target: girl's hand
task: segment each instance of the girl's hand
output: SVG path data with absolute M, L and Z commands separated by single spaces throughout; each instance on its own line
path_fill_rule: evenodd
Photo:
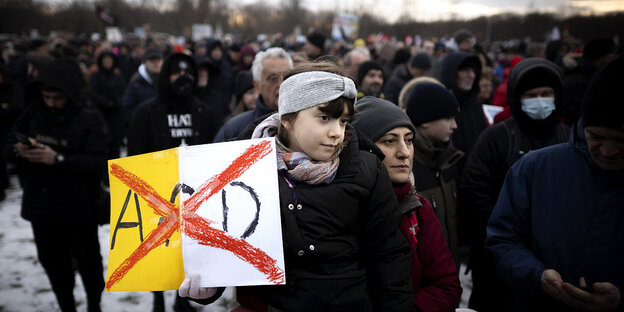
M 187 276 L 181 284 L 178 291 L 181 297 L 189 297 L 195 299 L 206 299 L 211 297 L 215 295 L 217 291 L 217 287 L 200 287 L 200 281 L 201 277 L 199 273 L 194 273 L 189 277 Z

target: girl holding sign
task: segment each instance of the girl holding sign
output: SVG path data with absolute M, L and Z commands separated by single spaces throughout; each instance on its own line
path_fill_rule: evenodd
M 385 100 L 373 97 L 365 97 L 356 104 L 357 112 L 351 121 L 352 125 L 373 141 L 385 155 L 383 162 L 387 169 L 399 203 L 399 208 L 403 216 L 400 228 L 402 233 L 412 248 L 412 267 L 411 274 L 414 291 L 414 311 L 454 311 L 459 303 L 462 291 L 457 270 L 443 234 L 441 226 L 431 205 L 425 198 L 418 195 L 410 182 L 410 177 L 414 155 L 414 148 L 413 141 L 416 129 L 406 114 L 396 105 Z
M 331 63 L 309 63 L 297 67 L 286 74 L 279 91 L 279 112 L 249 126 L 240 138 L 255 138 L 275 136 L 278 150 L 279 189 L 286 276 L 286 286 L 272 286 L 237 287 L 237 298 L 242 307 L 258 311 L 276 310 L 289 311 L 409 311 L 414 309 L 410 276 L 410 248 L 398 229 L 402 218 L 386 169 L 377 156 L 383 155 L 371 141 L 357 133 L 348 123 L 355 111 L 356 89 L 352 80 L 343 75 L 338 67 Z M 180 294 L 211 302 L 219 293 L 215 288 L 199 288 L 198 274 L 185 279 L 180 288 Z

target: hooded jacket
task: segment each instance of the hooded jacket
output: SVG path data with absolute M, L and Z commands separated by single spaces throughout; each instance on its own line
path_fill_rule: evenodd
M 97 63 L 98 71 L 93 73 L 89 78 L 89 91 L 90 97 L 93 103 L 102 113 L 108 125 L 110 130 L 119 133 L 123 127 L 123 122 L 121 108 L 121 101 L 124 93 L 125 85 L 122 76 L 114 71 L 118 65 L 116 56 L 110 51 L 102 51 L 97 58 Z M 102 61 L 105 56 L 109 56 L 113 58 L 113 66 L 109 69 L 104 68 Z
M 452 136 L 453 144 L 459 149 L 467 154 L 469 154 L 479 135 L 488 125 L 483 110 L 482 105 L 478 103 L 477 98 L 480 91 L 479 84 L 481 73 L 481 66 L 479 58 L 475 54 L 464 52 L 457 52 L 446 56 L 442 62 L 440 81 L 455 95 L 460 105 L 460 111 L 455 117 L 457 127 Z M 456 76 L 459 69 L 463 64 L 470 64 L 475 70 L 475 78 L 471 90 L 467 91 L 459 90 L 456 85 Z M 460 173 L 463 167 L 464 160 L 458 165 Z
M 171 68 L 175 62 L 185 61 L 189 67 L 188 72 L 193 78 L 193 89 L 197 84 L 197 71 L 194 61 L 190 56 L 180 53 L 170 55 L 164 62 L 158 80 L 158 93 L 157 97 L 142 104 L 137 108 L 127 133 L 128 141 L 128 154 L 133 155 L 157 151 L 177 147 L 182 140 L 175 133 L 176 114 L 185 115 L 190 113 L 190 125 L 186 124 L 186 128 L 181 131 L 190 132 L 190 136 L 184 137 L 184 142 L 188 145 L 206 144 L 211 142 L 217 129 L 217 122 L 210 108 L 191 94 L 187 96 L 177 96 L 173 90 L 173 84 L 170 80 Z
M 132 77 L 126 88 L 125 92 L 122 99 L 122 108 L 125 122 L 128 123 L 132 120 L 134 112 L 138 105 L 148 100 L 153 98 L 157 95 L 156 86 L 156 81 L 154 81 L 152 76 L 147 71 L 145 64 L 141 64 L 136 72 Z
M 459 206 L 466 216 L 462 223 L 470 236 L 471 251 L 469 265 L 477 277 L 471 301 L 473 309 L 488 311 L 488 307 L 478 305 L 487 304 L 494 310 L 509 301 L 508 291 L 504 282 L 497 277 L 491 255 L 485 248 L 486 226 L 497 200 L 508 169 L 527 152 L 567 141 L 570 131 L 569 127 L 559 123 L 558 113 L 561 107 L 563 91 L 562 87 L 563 79 L 561 70 L 547 60 L 536 58 L 531 58 L 518 63 L 511 72 L 508 82 L 507 98 L 513 117 L 501 123 L 491 126 L 480 135 L 465 165 L 460 184 Z M 524 88 L 519 85 L 528 83 L 522 79 L 535 70 L 540 70 L 542 76 L 551 75 L 555 88 L 555 103 L 557 108 L 547 119 L 540 121 L 531 119 L 522 111 L 520 98 Z M 490 298 L 493 293 L 501 294 Z
M 230 111 L 229 105 L 231 98 L 231 92 L 223 89 L 221 78 L 221 68 L 214 63 L 211 59 L 205 56 L 196 56 L 195 59 L 198 68 L 205 68 L 208 72 L 208 85 L 201 87 L 197 86 L 194 91 L 195 96 L 209 106 L 213 111 L 219 127 L 223 124 Z
M 589 154 L 583 128 L 579 122 L 574 126 L 569 141 L 532 152 L 522 158 L 509 170 L 487 227 L 486 247 L 493 254 L 497 272 L 514 290 L 513 311 L 572 311 L 561 303 L 550 297 L 543 291 L 540 281 L 545 269 L 555 269 L 564 281 L 578 287 L 580 277 L 585 277 L 588 286 L 596 282 L 609 282 L 617 286 L 623 299 L 624 281 L 624 226 L 624 171 L 606 171 L 597 166 Z M 624 309 L 622 298 L 617 311 Z
M 442 228 L 442 232 L 446 240 L 456 265 L 460 263 L 459 254 L 458 229 L 457 196 L 456 179 L 457 181 L 456 165 L 460 159 L 464 156 L 464 153 L 453 146 L 451 142 L 442 147 L 435 147 L 421 134 L 417 131 L 414 136 L 414 159 L 412 172 L 414 176 L 414 186 L 419 195 L 425 198 L 430 202 Z
M 4 151 L 9 160 L 16 161 L 22 180 L 22 186 L 24 191 L 22 203 L 22 217 L 34 223 L 96 223 L 97 210 L 94 203 L 99 191 L 101 174 L 106 166 L 106 156 L 108 149 L 108 137 L 107 128 L 99 112 L 83 106 L 84 79 L 77 62 L 69 59 L 59 59 L 51 63 L 41 71 L 37 80 L 27 86 L 26 91 L 28 107 L 15 123 L 9 142 Z M 13 146 L 16 142 L 15 133 L 23 134 L 51 147 L 66 158 L 63 162 L 50 165 L 32 163 L 22 158 L 17 157 L 13 150 Z M 58 90 L 68 96 L 65 107 L 57 112 L 50 111 L 45 105 L 41 97 L 42 88 Z

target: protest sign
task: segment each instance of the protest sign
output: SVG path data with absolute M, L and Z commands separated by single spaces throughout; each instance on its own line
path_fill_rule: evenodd
M 109 161 L 109 171 L 111 187 L 111 231 L 106 289 L 110 291 L 164 290 L 177 289 L 186 274 L 198 273 L 202 274 L 202 286 L 231 286 L 281 284 L 285 283 L 277 177 L 275 143 L 272 138 L 183 147 Z

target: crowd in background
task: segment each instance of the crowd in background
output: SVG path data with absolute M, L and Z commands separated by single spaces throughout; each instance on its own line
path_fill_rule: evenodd
M 589 100 L 584 96 L 596 73 L 623 56 L 618 41 L 611 38 L 596 38 L 582 42 L 571 37 L 545 42 L 513 40 L 498 43 L 480 42 L 470 30 L 460 28 L 449 38 L 422 39 L 408 44 L 380 36 L 348 42 L 331 40 L 317 32 L 309 33 L 305 42 L 290 42 L 280 34 L 237 43 L 229 37 L 182 43 L 148 39 L 137 42 L 92 41 L 82 35 L 74 38 L 20 38 L 1 42 L 0 75 L 0 143 L 4 149 L 0 170 L 0 200 L 9 184 L 8 174 L 17 174 L 24 193 L 21 215 L 32 223 L 38 252 L 62 311 L 73 311 L 73 276 L 72 257 L 76 260 L 88 294 L 89 311 L 98 311 L 103 284 L 101 259 L 97 237 L 97 223 L 107 222 L 95 207 L 85 213 L 86 206 L 95 206 L 108 181 L 105 160 L 181 146 L 233 140 L 244 137 L 245 128 L 259 118 L 277 112 L 282 74 L 303 64 L 326 61 L 337 65 L 355 84 L 357 95 L 353 125 L 375 143 L 388 133 L 376 133 L 376 128 L 395 123 L 410 130 L 409 143 L 412 148 L 410 184 L 431 214 L 420 226 L 427 240 L 414 242 L 413 250 L 434 255 L 435 265 L 430 258 L 412 259 L 423 273 L 412 276 L 414 290 L 439 282 L 428 298 L 414 296 L 417 308 L 426 311 L 452 311 L 458 306 L 461 290 L 457 276 L 460 263 L 467 263 L 474 283 L 469 306 L 477 311 L 530 310 L 537 306 L 549 312 L 577 305 L 571 299 L 549 292 L 541 275 L 542 286 L 517 274 L 501 274 L 495 267 L 519 271 L 525 269 L 512 263 L 523 259 L 520 253 L 513 258 L 490 249 L 506 239 L 526 239 L 528 230 L 521 226 L 534 217 L 510 203 L 511 212 L 498 208 L 499 196 L 521 201 L 506 182 L 509 169 L 529 152 L 583 137 L 582 127 L 601 126 L 603 120 L 585 111 L 583 101 L 595 101 L 597 90 Z M 621 294 L 624 289 L 621 276 L 605 278 L 614 264 L 622 265 L 622 212 L 614 213 L 620 222 L 608 235 L 620 245 L 587 254 L 614 258 L 597 261 L 582 256 L 587 249 L 567 255 L 582 258 L 580 268 L 563 261 L 559 268 L 574 276 L 579 288 L 588 289 L 577 281 L 589 271 L 584 264 L 601 265 L 603 270 L 592 282 L 612 281 L 619 289 L 618 303 L 612 309 L 622 309 Z M 562 256 L 545 251 L 538 238 L 527 239 L 527 248 L 552 260 Z M 621 205 L 624 192 L 621 180 L 608 184 L 614 199 L 608 205 Z M 54 234 L 56 222 L 78 224 L 81 234 Z M 66 256 L 57 254 L 55 235 L 80 238 L 68 243 Z M 154 293 L 154 311 L 163 311 L 163 294 Z M 176 310 L 193 309 L 183 297 L 176 297 Z M 500 219 L 491 230 L 488 223 L 496 205 Z M 488 117 L 483 104 L 500 107 L 500 113 Z M 523 234 L 508 238 L 503 231 L 520 227 Z M 539 234 L 567 239 L 565 234 L 544 231 Z M 605 236 L 590 236 L 577 238 L 594 242 Z M 543 202 L 564 201 L 543 195 Z M 429 223 L 436 222 L 434 233 L 427 232 Z M 596 228 L 575 224 L 593 234 Z M 547 293 L 552 299 L 535 299 Z M 79 190 L 84 198 L 71 197 Z M 527 159 L 522 166 L 536 166 Z M 535 196 L 523 189 L 525 198 Z M 623 157 L 621 150 L 611 160 Z

